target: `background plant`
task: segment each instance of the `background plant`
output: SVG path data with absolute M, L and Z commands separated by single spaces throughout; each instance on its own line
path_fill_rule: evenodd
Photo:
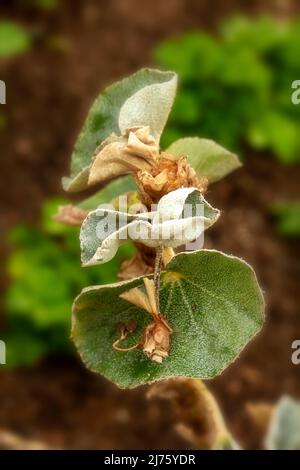
M 5 297 L 6 317 L 5 326 L 1 333 L 1 338 L 6 339 L 8 345 L 7 352 L 7 367 L 13 367 L 32 364 L 50 354 L 72 354 L 73 350 L 69 342 L 70 312 L 74 297 L 84 285 L 99 283 L 103 284 L 116 281 L 120 263 L 134 251 L 134 247 L 124 246 L 116 259 L 104 266 L 87 270 L 82 269 L 79 262 L 80 250 L 76 235 L 80 230 L 60 224 L 52 218 L 59 204 L 64 204 L 64 200 L 60 198 L 53 198 L 46 202 L 43 207 L 41 221 L 38 227 L 18 226 L 9 233 L 9 241 L 13 250 L 8 260 L 7 270 L 10 281 Z
M 29 50 L 31 46 L 31 36 L 29 32 L 21 25 L 13 21 L 7 20 L 2 20 L 0 23 L 0 58 L 8 58 L 20 54 Z
M 272 205 L 271 212 L 275 220 L 275 225 L 278 233 L 283 236 L 291 238 L 299 238 L 300 234 L 300 202 L 296 201 L 289 202 L 283 202 Z
M 298 46 L 300 39 L 299 18 L 288 24 L 279 23 L 270 18 L 251 19 L 243 17 L 235 17 L 222 23 L 217 37 L 202 31 L 187 33 L 177 38 L 165 41 L 155 50 L 154 57 L 159 66 L 175 70 L 181 76 L 180 87 L 163 140 L 164 145 L 170 144 L 174 139 L 185 136 L 186 132 L 197 134 L 211 138 L 231 149 L 238 151 L 245 144 L 256 150 L 263 151 L 271 151 L 280 162 L 287 164 L 299 162 L 300 148 L 299 116 L 300 108 L 291 103 L 291 83 L 300 76 Z

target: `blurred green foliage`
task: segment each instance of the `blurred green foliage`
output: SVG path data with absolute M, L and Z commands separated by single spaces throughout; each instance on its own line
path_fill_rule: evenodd
M 242 17 L 236 17 L 224 22 L 217 37 L 201 31 L 184 34 L 180 38 L 164 41 L 154 53 L 157 64 L 164 68 L 177 71 L 180 79 L 179 93 L 169 120 L 168 127 L 163 137 L 163 143 L 166 147 L 174 140 L 188 134 L 192 134 L 213 139 L 231 150 L 239 151 L 241 145 L 246 144 L 257 150 L 269 150 L 284 164 L 300 162 L 300 107 L 291 103 L 292 81 L 300 78 L 300 20 L 298 19 L 289 24 L 280 24 L 269 18 L 263 17 L 253 20 Z
M 47 354 L 72 353 L 69 337 L 71 316 L 71 307 L 74 299 L 85 286 L 115 282 L 121 261 L 131 255 L 134 251 L 133 245 L 123 245 L 114 260 L 102 266 L 82 268 L 80 262 L 79 229 L 62 225 L 52 219 L 52 215 L 56 212 L 58 205 L 63 204 L 62 200 L 55 198 L 49 201 L 44 205 L 40 229 L 17 226 L 11 231 L 9 239 L 14 248 L 8 260 L 8 273 L 10 281 L 5 300 L 7 316 L 5 330 L 1 332 L 1 339 L 6 340 L 7 348 L 7 367 L 32 364 Z
M 12 21 L 6 20 L 2 20 L 0 23 L 0 58 L 9 57 L 17 55 L 26 51 L 31 47 L 31 37 L 29 33 L 20 25 Z
M 58 5 L 58 1 L 56 0 L 29 0 L 30 3 L 40 9 L 49 11 L 52 10 L 56 9 Z
M 300 201 L 295 202 L 278 203 L 272 207 L 271 211 L 274 216 L 276 222 L 276 226 L 278 233 L 284 236 L 289 237 L 300 238 Z

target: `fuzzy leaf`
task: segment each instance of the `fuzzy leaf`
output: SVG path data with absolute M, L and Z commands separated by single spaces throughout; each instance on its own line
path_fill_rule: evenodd
M 119 120 L 119 127 L 122 134 L 129 128 L 148 126 L 150 127 L 150 132 L 158 143 L 165 125 L 175 97 L 177 84 L 177 77 L 175 73 L 169 72 L 169 79 L 162 83 L 154 83 L 143 88 L 138 91 L 125 102 L 120 111 Z
M 197 137 L 189 137 L 179 139 L 171 144 L 166 151 L 169 153 L 180 156 L 181 155 L 186 155 L 190 164 L 195 170 L 199 176 L 203 176 L 207 177 L 209 182 L 212 183 L 218 181 L 231 172 L 241 166 L 241 164 L 237 156 L 216 143 L 214 141 Z
M 272 417 L 266 441 L 266 446 L 268 450 L 300 450 L 300 403 L 287 396 L 281 398 L 281 399 L 276 407 Z
M 160 297 L 161 311 L 174 331 L 172 336 L 169 357 L 160 364 L 153 363 L 138 349 L 128 352 L 117 352 L 112 347 L 112 343 L 118 338 L 116 323 L 135 320 L 137 327 L 130 337 L 124 341 L 124 347 L 130 347 L 136 343 L 151 320 L 147 312 L 120 298 L 120 294 L 135 287 L 143 285 L 142 277 L 111 285 L 91 287 L 83 290 L 74 303 L 72 337 L 84 362 L 90 369 L 103 375 L 122 388 L 132 387 L 169 377 L 178 376 L 209 378 L 216 376 L 234 360 L 247 343 L 260 329 L 263 321 L 264 301 L 254 273 L 250 266 L 243 261 L 216 251 L 202 250 L 198 252 L 177 254 L 168 265 L 166 270 L 161 276 L 161 284 Z
M 137 187 L 134 180 L 131 176 L 125 176 L 117 179 L 111 182 L 101 189 L 96 193 L 78 204 L 78 207 L 84 210 L 94 210 L 102 204 L 108 203 L 122 195 L 128 192 L 137 191 Z
M 89 168 L 94 153 L 98 145 L 105 139 L 113 133 L 120 134 L 125 125 L 129 127 L 143 121 L 142 125 L 154 125 L 153 131 L 158 136 L 162 129 L 168 116 L 176 88 L 176 75 L 172 72 L 165 72 L 149 69 L 143 69 L 129 77 L 115 83 L 107 88 L 98 97 L 89 111 L 87 118 L 76 142 L 72 156 L 71 169 L 71 176 L 63 179 L 63 185 L 65 190 L 73 192 L 80 191 L 87 187 Z M 161 98 L 160 86 L 163 90 L 163 102 L 158 104 L 154 97 L 151 107 L 147 101 L 151 94 L 148 87 L 155 85 L 157 97 Z M 154 110 L 157 106 L 163 112 L 159 123 L 154 123 L 155 115 Z M 126 116 L 127 111 L 132 112 L 130 116 Z M 142 89 L 148 90 L 143 94 Z M 149 113 L 147 110 L 149 105 Z M 147 122 L 149 118 L 151 122 Z
M 158 204 L 156 212 L 133 215 L 105 208 L 100 208 L 89 213 L 82 225 L 80 235 L 83 265 L 87 266 L 105 263 L 114 257 L 120 244 L 131 239 L 153 248 L 161 245 L 171 247 L 176 247 L 192 241 L 199 237 L 203 231 L 214 223 L 219 218 L 219 211 L 208 204 L 198 190 L 194 188 L 181 188 L 162 197 Z

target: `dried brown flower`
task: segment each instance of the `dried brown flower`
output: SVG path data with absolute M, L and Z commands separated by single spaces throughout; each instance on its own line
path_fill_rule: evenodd
M 170 336 L 171 332 L 170 328 L 161 318 L 157 318 L 145 329 L 143 337 L 141 342 L 141 346 L 143 351 L 151 360 L 155 362 L 160 363 L 169 355 L 170 341 Z
M 136 181 L 142 193 L 142 195 L 147 194 L 155 204 L 163 195 L 181 187 L 196 187 L 203 193 L 206 191 L 208 183 L 207 177 L 199 178 L 196 174 L 195 170 L 188 164 L 187 157 L 182 156 L 178 157 L 163 152 L 152 167 L 150 171 L 148 169 L 144 170 L 139 170 L 136 175 Z
M 143 279 L 147 293 L 142 292 L 139 288 L 134 288 L 121 294 L 120 297 L 145 310 L 152 316 L 153 321 L 147 326 L 141 339 L 137 344 L 129 348 L 122 349 L 119 347 L 119 343 L 128 336 L 127 330 L 122 330 L 121 336 L 113 345 L 114 349 L 126 352 L 136 348 L 141 348 L 144 353 L 148 357 L 154 362 L 160 363 L 167 357 L 168 357 L 170 345 L 170 335 L 172 334 L 172 330 L 166 321 L 157 310 L 154 282 L 147 278 Z

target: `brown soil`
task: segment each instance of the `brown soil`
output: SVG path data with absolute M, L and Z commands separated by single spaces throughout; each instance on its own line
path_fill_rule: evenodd
M 19 19 L 31 27 L 35 37 L 33 49 L 25 55 L 0 65 L 1 78 L 7 83 L 7 104 L 4 110 L 8 122 L 6 130 L 0 133 L 2 154 L 0 173 L 2 178 L 0 205 L 1 215 L 1 234 L 18 221 L 37 221 L 43 198 L 60 192 L 60 177 L 67 172 L 72 144 L 89 106 L 102 85 L 151 62 L 151 49 L 162 38 L 193 28 L 203 26 L 214 29 L 219 19 L 236 11 L 237 6 L 243 7 L 246 2 L 234 0 L 211 1 L 157 0 L 126 0 L 94 1 L 64 0 L 57 11 L 46 15 L 34 9 L 24 8 L 22 0 L 13 2 L 3 1 L 0 10 L 6 16 Z M 230 427 L 237 439 L 251 448 L 261 445 L 261 433 L 249 410 L 249 402 L 274 402 L 283 392 L 300 397 L 300 375 L 290 359 L 292 339 L 300 338 L 299 302 L 300 244 L 281 239 L 275 234 L 268 208 L 274 201 L 299 198 L 300 168 L 282 168 L 269 157 L 248 155 L 244 168 L 210 189 L 208 199 L 225 211 L 220 221 L 206 236 L 206 245 L 240 256 L 252 264 L 264 289 L 267 303 L 267 320 L 262 333 L 255 338 L 237 361 L 219 377 L 208 383 L 218 398 Z M 56 448 L 186 448 L 189 444 L 175 433 L 173 412 L 167 404 L 146 400 L 146 386 L 133 391 L 120 391 L 108 382 L 85 371 L 77 364 L 57 360 L 44 363 L 30 370 L 1 371 L 0 403 L 0 428 Z M 247 7 L 251 12 L 270 11 L 281 16 L 300 11 L 299 2 L 252 1 Z M 0 254 L 5 258 L 7 247 L 3 246 Z M 6 281 L 2 272 L 3 286 Z

